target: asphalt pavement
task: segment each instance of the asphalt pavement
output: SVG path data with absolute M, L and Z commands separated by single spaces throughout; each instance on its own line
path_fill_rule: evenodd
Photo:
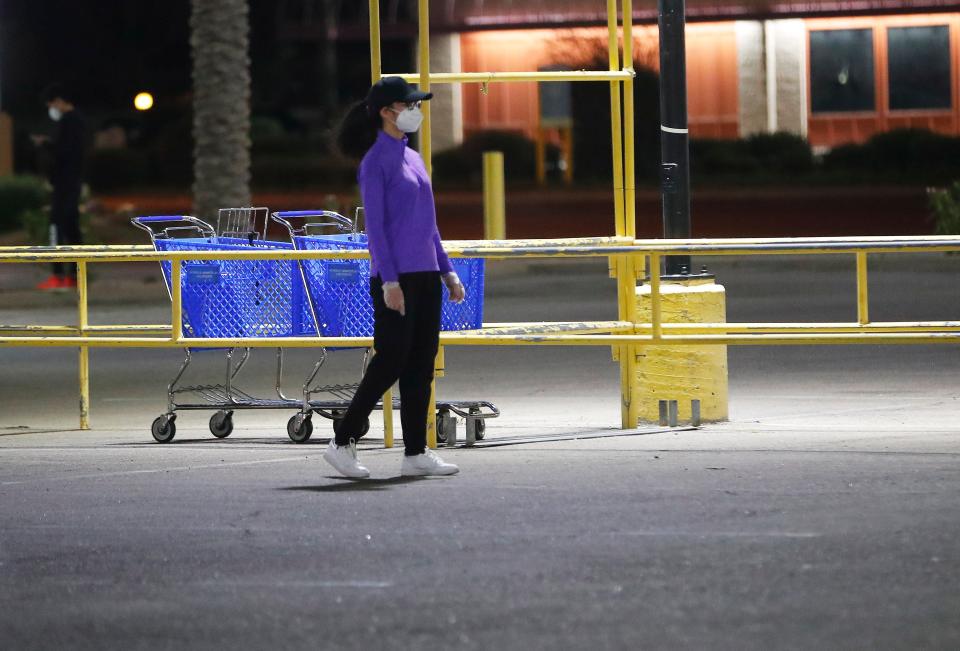
M 605 348 L 450 348 L 440 396 L 489 398 L 504 414 L 488 425 L 487 440 L 504 446 L 440 451 L 463 470 L 455 477 L 411 480 L 399 477 L 401 451 L 384 449 L 377 418 L 359 454 L 374 476 L 365 482 L 340 479 L 320 458 L 330 430 L 322 421 L 308 444 L 289 443 L 283 428 L 287 413 L 238 413 L 233 435 L 218 441 L 207 432 L 207 414 L 183 414 L 173 444 L 153 443 L 149 422 L 164 409 L 164 387 L 179 362 L 177 350 L 94 350 L 92 354 L 92 432 L 76 431 L 76 351 L 68 349 L 0 349 L 0 647 L 12 649 L 415 649 L 960 649 L 960 409 L 957 346 L 940 346 L 746 347 L 729 349 L 731 421 L 698 429 L 649 427 L 619 431 L 618 371 Z M 852 259 L 792 258 L 707 262 L 727 289 L 730 321 L 854 320 L 856 295 Z M 616 315 L 615 288 L 603 262 L 491 262 L 485 299 L 487 321 L 610 319 Z M 938 255 L 879 257 L 871 263 L 871 311 L 875 320 L 960 319 L 956 279 L 960 258 Z M 92 322 L 161 322 L 169 317 L 162 286 L 131 275 L 101 272 L 93 287 Z M 70 323 L 74 310 L 66 297 L 26 298 L 33 275 L 0 266 L 0 323 Z M 244 372 L 245 388 L 269 392 L 273 358 L 264 350 Z M 330 378 L 351 379 L 360 371 L 357 351 L 338 351 L 325 368 Z M 214 380 L 222 370 L 217 353 L 207 353 L 191 372 Z M 290 389 L 313 358 L 306 351 L 291 354 Z

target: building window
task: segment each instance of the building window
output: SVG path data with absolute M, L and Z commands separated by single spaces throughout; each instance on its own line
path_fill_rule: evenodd
M 945 25 L 933 26 L 893 28 L 888 29 L 889 75 L 889 101 L 891 110 L 926 109 L 949 109 L 951 105 L 951 76 L 949 27 Z
M 875 111 L 875 86 L 872 29 L 810 31 L 811 104 L 813 113 L 832 112 Z

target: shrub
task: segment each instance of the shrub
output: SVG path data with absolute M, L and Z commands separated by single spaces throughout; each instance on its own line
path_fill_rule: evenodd
M 934 215 L 935 224 L 934 229 L 935 234 L 942 235 L 960 235 L 960 180 L 945 189 L 929 191 L 929 204 Z
M 922 129 L 901 129 L 878 134 L 862 144 L 855 144 L 836 147 L 824 157 L 824 171 L 832 173 L 844 173 L 851 176 L 870 179 L 921 182 L 928 184 L 948 182 L 960 175 L 960 138 L 938 134 Z
M 960 138 L 940 135 L 927 130 L 911 129 L 904 129 L 878 134 L 867 143 L 876 164 L 887 170 L 899 173 L 930 170 L 956 169 L 960 161 Z
M 22 224 L 25 214 L 31 212 L 42 212 L 43 208 L 49 203 L 50 191 L 48 185 L 41 177 L 22 175 L 0 178 L 0 231 L 7 231 L 19 228 Z
M 27 236 L 27 241 L 32 245 L 50 245 L 50 216 L 48 210 L 40 208 L 26 210 L 21 216 L 21 224 Z M 91 231 L 90 224 L 92 215 L 81 207 L 80 218 L 80 228 L 84 244 L 94 244 L 98 242 L 91 241 Z
M 757 134 L 750 137 L 746 140 L 747 149 L 756 160 L 761 169 L 772 173 L 793 174 L 813 172 L 815 165 L 813 154 L 808 142 L 800 136 L 784 132 L 778 132 L 770 134 Z
M 799 175 L 814 172 L 815 164 L 812 152 L 807 142 L 801 137 L 786 133 L 769 134 L 757 134 L 745 139 L 731 140 L 693 139 L 690 143 L 691 172 L 693 176 L 720 177 L 732 175 L 775 176 L 788 176 L 792 179 Z
M 762 169 L 758 160 L 752 153 L 747 142 L 743 140 L 692 139 L 690 143 L 689 153 L 691 173 L 694 177 L 703 176 L 714 176 L 735 174 L 739 175 L 756 173 Z

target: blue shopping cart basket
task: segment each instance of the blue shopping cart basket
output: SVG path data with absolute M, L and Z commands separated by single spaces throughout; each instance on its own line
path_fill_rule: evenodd
M 371 336 L 373 332 L 373 306 L 369 291 L 370 259 L 301 260 L 306 288 L 313 306 L 318 326 L 324 336 Z M 447 331 L 482 328 L 484 281 L 484 260 L 480 258 L 455 258 L 450 260 L 466 291 L 466 298 L 462 303 L 442 302 L 441 329 Z M 295 247 L 299 250 L 364 250 L 368 248 L 367 234 L 351 232 L 328 235 L 306 235 L 306 228 L 295 229 L 289 220 L 295 217 L 326 217 L 335 220 L 322 225 L 335 225 L 342 230 L 355 230 L 350 221 L 337 214 L 324 211 L 291 211 L 274 213 L 274 219 L 287 227 Z
M 290 260 L 186 260 L 182 263 L 181 292 L 183 308 L 183 332 L 186 337 L 215 338 L 315 336 L 317 331 L 297 262 Z M 294 247 L 289 243 L 237 237 L 218 237 L 211 226 L 198 219 L 182 216 L 150 216 L 134 218 L 133 224 L 150 233 L 152 242 L 158 251 L 232 251 L 256 249 L 273 249 L 290 250 Z M 171 291 L 171 261 L 161 261 L 161 267 L 167 290 Z M 186 230 L 202 237 L 173 237 L 173 232 Z M 154 229 L 165 224 L 177 224 L 166 228 L 158 235 Z
M 181 274 L 181 288 L 183 308 L 183 333 L 189 337 L 214 338 L 316 336 L 317 331 L 297 263 L 290 260 L 185 260 Z M 157 239 L 154 246 L 161 251 L 231 251 L 257 249 L 294 249 L 290 243 L 220 237 L 214 238 Z M 169 290 L 171 281 L 171 262 L 163 261 L 163 274 Z

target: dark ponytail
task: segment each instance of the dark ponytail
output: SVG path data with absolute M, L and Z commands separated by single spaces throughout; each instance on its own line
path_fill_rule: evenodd
M 375 142 L 378 130 L 382 127 L 382 121 L 378 112 L 371 113 L 366 102 L 362 101 L 351 107 L 341 123 L 337 136 L 337 144 L 341 152 L 346 156 L 360 160 Z

